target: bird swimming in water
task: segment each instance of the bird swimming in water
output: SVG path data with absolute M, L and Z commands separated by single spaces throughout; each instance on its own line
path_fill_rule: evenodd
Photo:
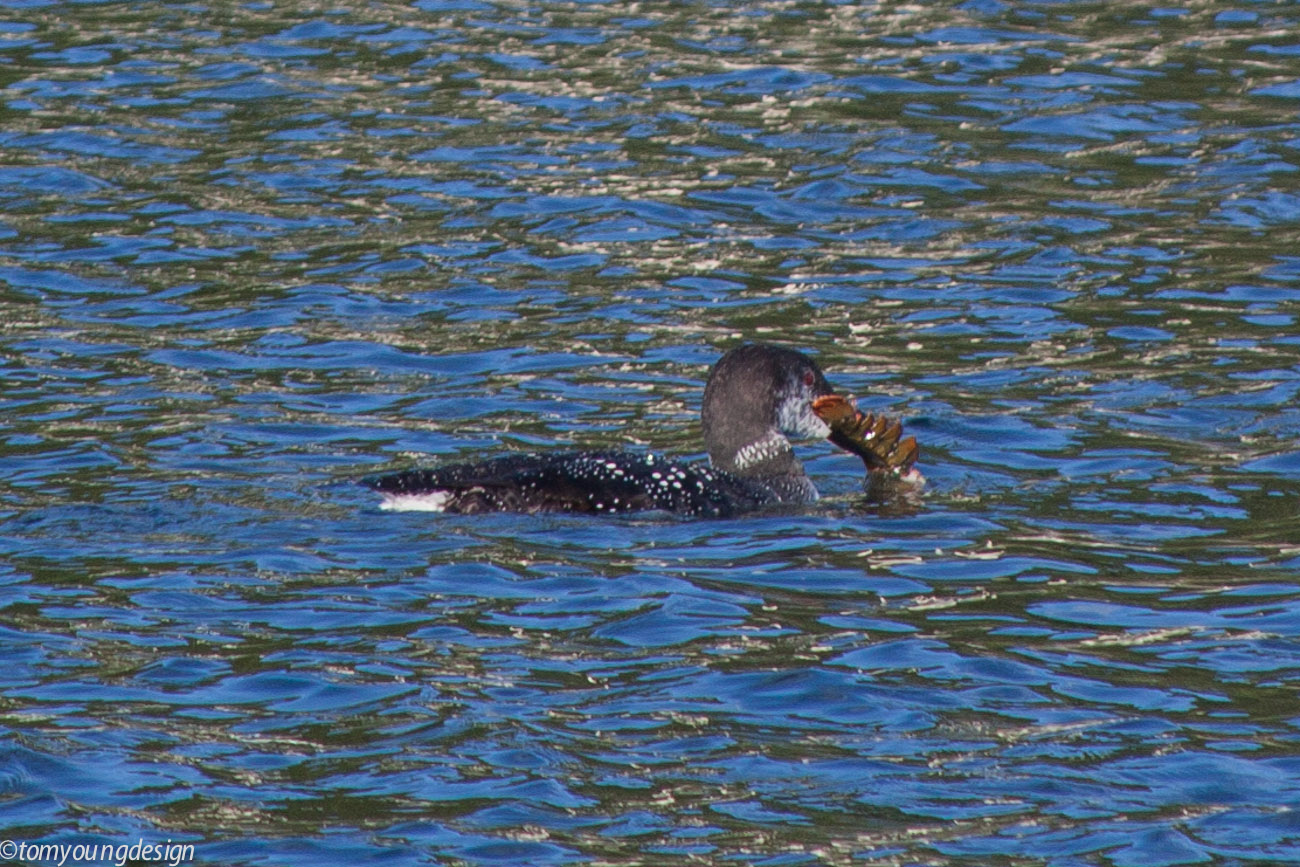
M 862 455 L 864 450 L 842 441 L 841 423 L 833 429 L 814 409 L 814 401 L 835 395 L 815 361 L 796 351 L 764 344 L 750 344 L 728 351 L 711 370 L 703 396 L 702 425 L 709 464 L 681 461 L 648 454 L 610 451 L 513 454 L 476 463 L 454 464 L 432 469 L 414 469 L 363 481 L 384 496 L 383 508 L 463 513 L 500 512 L 622 513 L 655 510 L 691 517 L 728 517 L 780 504 L 797 505 L 817 500 L 818 495 L 786 437 L 828 438 Z

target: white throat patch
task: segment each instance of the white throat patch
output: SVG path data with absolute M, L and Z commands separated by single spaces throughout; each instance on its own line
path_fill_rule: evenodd
M 811 396 L 803 389 L 794 395 L 785 397 L 781 402 L 778 408 L 777 424 L 781 431 L 788 435 L 804 438 L 817 439 L 828 437 L 830 433 L 830 427 L 812 411 Z

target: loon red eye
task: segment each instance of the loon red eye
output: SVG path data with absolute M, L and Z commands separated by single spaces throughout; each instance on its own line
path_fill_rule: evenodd
M 815 374 L 810 370 L 803 373 L 803 381 L 805 385 L 811 387 L 815 381 Z

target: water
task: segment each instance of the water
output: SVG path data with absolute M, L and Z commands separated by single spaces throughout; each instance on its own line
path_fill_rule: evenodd
M 15 842 L 193 843 L 198 864 L 432 864 L 1084 865 L 1289 863 L 1300 859 L 1300 592 L 1298 355 L 1300 80 L 1297 7 L 1264 3 L 860 5 L 812 4 L 253 3 L 241 5 L 0 3 L 0 316 L 0 612 L 0 834 Z M 933 487 L 918 512 L 863 504 L 857 460 L 815 443 L 800 451 L 826 499 L 808 512 L 731 521 L 390 514 L 354 480 L 377 471 L 523 449 L 622 446 L 697 456 L 699 392 L 711 361 L 744 339 L 771 339 L 815 353 L 835 386 L 907 419 Z

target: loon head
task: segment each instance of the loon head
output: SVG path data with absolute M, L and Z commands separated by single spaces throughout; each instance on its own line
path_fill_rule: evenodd
M 729 351 L 713 366 L 703 396 L 702 420 L 705 443 L 713 466 L 743 476 L 771 476 L 803 473 L 786 436 L 825 438 L 831 433 L 829 427 L 812 411 L 812 399 L 834 393 L 817 364 L 805 355 L 793 350 L 762 344 L 750 344 Z

